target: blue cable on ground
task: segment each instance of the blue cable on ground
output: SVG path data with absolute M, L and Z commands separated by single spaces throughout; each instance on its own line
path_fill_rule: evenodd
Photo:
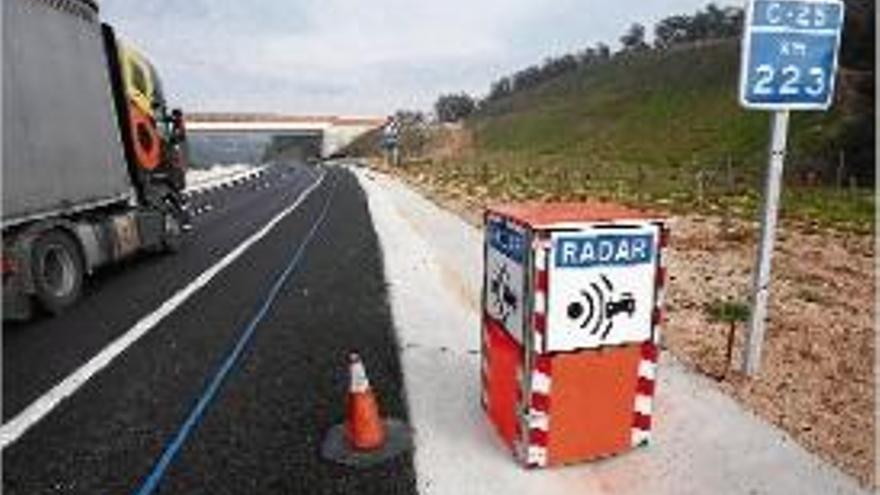
M 185 442 L 188 436 L 198 423 L 226 377 L 250 340 L 256 328 L 262 321 L 283 286 L 299 263 L 305 250 L 319 228 L 323 225 L 336 190 L 338 179 L 333 182 L 332 188 L 321 213 L 284 270 L 276 279 L 259 309 L 247 325 L 233 348 L 200 396 L 197 402 L 180 428 L 173 438 L 166 446 L 162 454 L 143 483 L 134 493 L 138 495 L 148 495 L 154 492 L 168 467 Z

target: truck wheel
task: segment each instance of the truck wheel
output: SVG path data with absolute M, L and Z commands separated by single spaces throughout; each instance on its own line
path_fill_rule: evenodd
M 59 314 L 78 299 L 82 289 L 84 273 L 84 264 L 77 245 L 70 236 L 58 230 L 51 230 L 41 234 L 34 242 L 32 248 L 32 277 L 37 301 L 43 309 L 53 314 Z

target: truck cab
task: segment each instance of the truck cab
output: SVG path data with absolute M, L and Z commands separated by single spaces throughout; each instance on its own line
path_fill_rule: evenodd
M 105 26 L 105 38 L 108 50 L 115 52 L 116 61 L 110 60 L 111 68 L 117 64 L 116 76 L 118 80 L 114 87 L 118 118 L 130 171 L 136 182 L 142 201 L 149 202 L 154 197 L 162 198 L 172 196 L 175 202 L 180 203 L 179 193 L 185 188 L 185 173 L 187 165 L 187 154 L 185 125 L 182 110 L 169 108 L 165 99 L 160 76 L 154 65 L 140 51 L 130 44 L 116 40 L 110 28 Z M 179 214 L 184 214 L 182 206 Z
M 3 121 L 2 270 L 4 319 L 29 319 L 34 306 L 56 315 L 78 300 L 85 277 L 97 269 L 141 252 L 178 250 L 188 221 L 183 195 L 186 163 L 186 136 L 182 111 L 168 109 L 158 70 L 138 49 L 117 39 L 112 27 L 100 20 L 98 4 L 91 0 L 55 0 L 46 3 L 27 0 L 3 0 L 2 61 Z

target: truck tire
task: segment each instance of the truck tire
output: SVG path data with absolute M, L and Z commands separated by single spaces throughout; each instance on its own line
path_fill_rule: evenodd
M 36 300 L 43 309 L 52 314 L 58 314 L 78 300 L 82 289 L 84 274 L 84 263 L 78 246 L 72 237 L 59 230 L 55 229 L 41 233 L 33 242 L 31 268 Z

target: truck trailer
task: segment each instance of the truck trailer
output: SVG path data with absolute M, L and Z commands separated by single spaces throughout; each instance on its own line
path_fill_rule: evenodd
M 26 319 L 38 308 L 55 315 L 74 303 L 81 294 L 84 278 L 99 268 L 144 251 L 172 252 L 178 249 L 189 223 L 181 193 L 185 186 L 186 138 L 182 111 L 168 109 L 157 70 L 142 53 L 117 38 L 112 27 L 100 21 L 98 4 L 91 0 L 3 0 L 2 118 L 2 270 L 4 319 Z

